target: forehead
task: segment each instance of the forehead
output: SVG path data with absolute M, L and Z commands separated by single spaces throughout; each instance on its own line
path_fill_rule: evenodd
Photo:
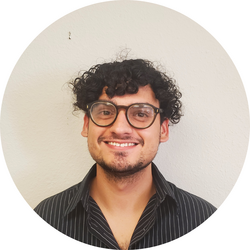
M 155 98 L 155 94 L 154 93 L 149 85 L 145 85 L 147 86 L 139 87 L 139 88 L 138 92 L 135 94 L 126 94 L 122 96 L 114 96 L 113 98 L 109 98 L 106 93 L 106 87 L 104 87 L 101 95 L 99 98 L 99 100 L 104 100 L 111 101 L 116 104 L 119 105 L 129 105 L 135 103 L 148 103 L 153 105 L 157 107 L 159 107 L 159 101 Z

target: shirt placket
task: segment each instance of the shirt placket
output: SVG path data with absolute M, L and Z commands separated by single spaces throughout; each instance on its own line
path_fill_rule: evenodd
M 132 236 L 130 244 L 129 249 L 132 249 L 134 245 L 144 237 L 149 231 L 153 226 L 155 222 L 155 215 L 157 206 L 157 202 L 156 196 L 152 197 L 151 200 L 152 204 L 150 208 L 150 201 L 147 205 L 136 227 Z
M 113 249 L 119 249 L 119 246 L 113 235 L 113 234 L 105 218 L 100 209 L 96 203 L 92 201 L 88 208 L 88 219 L 87 217 L 88 230 L 92 235 L 105 244 L 108 248 Z M 98 213 L 93 212 L 98 210 Z

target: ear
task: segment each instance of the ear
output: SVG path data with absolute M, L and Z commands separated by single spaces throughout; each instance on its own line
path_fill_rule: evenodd
M 88 131 L 89 121 L 89 117 L 85 114 L 84 118 L 84 122 L 83 127 L 81 134 L 83 137 L 88 137 Z
M 166 121 L 165 119 L 161 125 L 161 131 L 160 138 L 160 142 L 164 142 L 168 141 L 169 137 L 169 129 L 168 124 L 169 126 L 169 121 L 167 118 Z

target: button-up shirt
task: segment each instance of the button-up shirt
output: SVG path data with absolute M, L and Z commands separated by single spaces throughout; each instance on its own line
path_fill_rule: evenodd
M 144 210 L 133 233 L 128 249 L 138 249 L 152 247 L 174 240 L 191 231 L 202 223 L 215 212 L 216 208 L 212 205 L 203 199 L 178 188 L 173 184 L 165 180 L 165 179 L 153 162 L 152 165 L 152 172 L 154 184 L 156 188 L 156 193 L 152 196 Z M 119 249 L 119 246 L 103 214 L 98 205 L 90 195 L 90 186 L 91 180 L 96 176 L 96 165 L 94 165 L 85 177 L 83 181 L 58 194 L 44 200 L 35 208 L 35 212 L 39 214 L 42 218 L 52 226 L 61 232 L 75 239 L 84 243 L 99 247 L 113 249 Z

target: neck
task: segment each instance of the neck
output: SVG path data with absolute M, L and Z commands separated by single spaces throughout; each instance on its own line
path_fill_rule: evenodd
M 150 164 L 145 168 L 130 178 L 123 179 L 119 180 L 115 180 L 108 177 L 103 169 L 97 164 L 96 175 L 92 183 L 91 188 L 90 194 L 100 207 L 104 207 L 110 211 L 128 210 L 135 211 L 139 209 L 144 208 L 151 197 L 155 192 L 155 188 L 153 183 L 152 172 L 152 168 Z

